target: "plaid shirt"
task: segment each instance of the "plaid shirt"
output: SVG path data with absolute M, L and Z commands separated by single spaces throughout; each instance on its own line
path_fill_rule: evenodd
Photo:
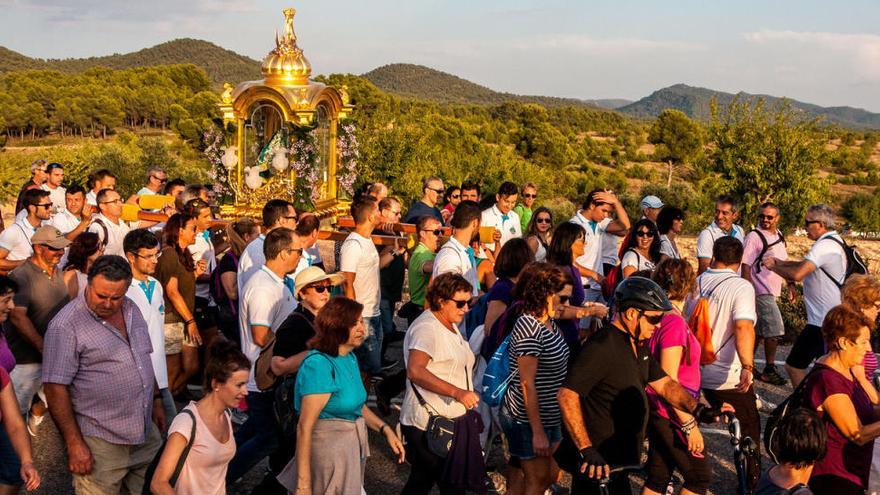
M 144 442 L 151 418 L 154 377 L 150 356 L 152 348 L 147 325 L 136 305 L 126 297 L 121 308 L 130 341 L 125 340 L 117 329 L 87 308 L 85 299 L 81 296 L 68 303 L 50 322 L 44 341 L 43 382 L 66 385 L 82 436 L 99 438 L 114 444 L 137 445 Z

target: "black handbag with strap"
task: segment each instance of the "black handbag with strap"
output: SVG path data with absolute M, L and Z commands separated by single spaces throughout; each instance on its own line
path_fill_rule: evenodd
M 424 398 L 412 382 L 409 383 L 420 405 L 426 409 L 429 417 L 425 431 L 425 438 L 428 450 L 440 457 L 445 458 L 448 454 L 451 448 L 455 434 L 455 419 L 446 417 L 438 414 L 436 410 L 426 402 Z M 470 374 L 465 365 L 467 388 L 470 391 Z
M 190 416 L 192 420 L 192 424 L 190 437 L 176 464 L 175 468 L 169 480 L 169 484 L 174 487 L 184 466 L 189 453 L 194 443 L 196 432 L 196 419 L 193 413 L 189 410 L 183 409 L 180 414 L 186 414 Z M 142 495 L 148 495 L 152 493 L 150 486 L 160 459 L 167 443 L 167 437 L 162 446 L 158 451 L 145 472 Z

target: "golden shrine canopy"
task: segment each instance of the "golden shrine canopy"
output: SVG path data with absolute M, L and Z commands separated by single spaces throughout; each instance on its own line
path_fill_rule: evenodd
M 338 196 L 337 171 L 338 154 L 337 137 L 340 119 L 346 118 L 352 111 L 345 88 L 337 88 L 310 80 L 311 64 L 298 45 L 293 23 L 296 12 L 292 7 L 284 10 L 285 24 L 282 36 L 275 35 L 275 47 L 262 59 L 262 80 L 243 82 L 234 87 L 227 83 L 220 105 L 225 125 L 234 130 L 233 146 L 228 147 L 223 162 L 229 173 L 229 183 L 235 197 L 234 205 L 226 206 L 224 213 L 237 215 L 257 213 L 268 199 L 277 198 L 306 203 L 301 197 L 303 186 L 308 186 L 310 204 L 321 217 L 335 216 L 347 206 Z

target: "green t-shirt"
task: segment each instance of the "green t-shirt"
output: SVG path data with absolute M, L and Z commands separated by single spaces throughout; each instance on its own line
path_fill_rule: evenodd
M 532 217 L 533 213 L 532 209 L 527 207 L 522 204 L 517 204 L 514 208 L 514 210 L 520 218 L 522 232 L 525 234 L 528 225 Z
M 430 279 L 430 274 L 422 272 L 422 267 L 425 262 L 434 260 L 436 254 L 420 243 L 414 250 L 411 256 L 408 271 L 408 278 L 410 295 L 410 299 L 412 303 L 420 306 L 424 306 L 426 290 Z
M 339 419 L 353 421 L 362 416 L 362 409 L 367 399 L 367 394 L 362 382 L 356 357 L 351 353 L 344 356 L 334 357 L 312 349 L 302 363 L 296 377 L 294 401 L 294 407 L 297 411 L 301 411 L 302 395 L 331 393 L 329 400 L 319 415 L 319 419 Z

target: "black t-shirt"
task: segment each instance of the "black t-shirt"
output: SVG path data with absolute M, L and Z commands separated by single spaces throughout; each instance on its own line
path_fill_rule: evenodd
M 420 217 L 425 216 L 431 216 L 438 220 L 443 225 L 444 223 L 441 212 L 435 205 L 433 208 L 420 200 L 414 203 L 409 209 L 402 222 L 405 223 L 417 223 Z
M 580 395 L 586 429 L 592 443 L 611 465 L 628 465 L 640 463 L 641 449 L 648 417 L 649 407 L 645 390 L 646 385 L 665 376 L 663 369 L 651 355 L 647 345 L 637 346 L 638 357 L 633 353 L 630 335 L 614 326 L 610 325 L 598 331 L 587 341 L 573 362 L 563 386 Z
M 229 251 L 223 255 L 215 269 L 216 275 L 212 274 L 212 277 L 218 277 L 216 290 L 211 290 L 217 306 L 228 307 L 232 310 L 235 305 L 230 305 L 230 301 L 223 288 L 219 278 L 224 273 L 232 272 L 237 274 L 238 262 L 238 257 L 231 251 Z M 212 279 L 212 285 L 214 282 Z
M 308 341 L 316 334 L 313 325 L 315 315 L 310 312 L 303 304 L 299 304 L 295 310 L 291 313 L 279 327 L 276 333 L 276 342 L 273 351 L 274 356 L 285 358 L 295 355 L 306 350 Z
M 386 268 L 380 269 L 380 290 L 381 298 L 393 302 L 398 302 L 402 300 L 402 295 L 406 266 L 403 255 L 395 256 Z M 393 236 L 397 233 L 384 231 L 376 229 L 373 233 L 377 235 Z M 405 243 L 406 239 L 402 237 L 400 243 Z

